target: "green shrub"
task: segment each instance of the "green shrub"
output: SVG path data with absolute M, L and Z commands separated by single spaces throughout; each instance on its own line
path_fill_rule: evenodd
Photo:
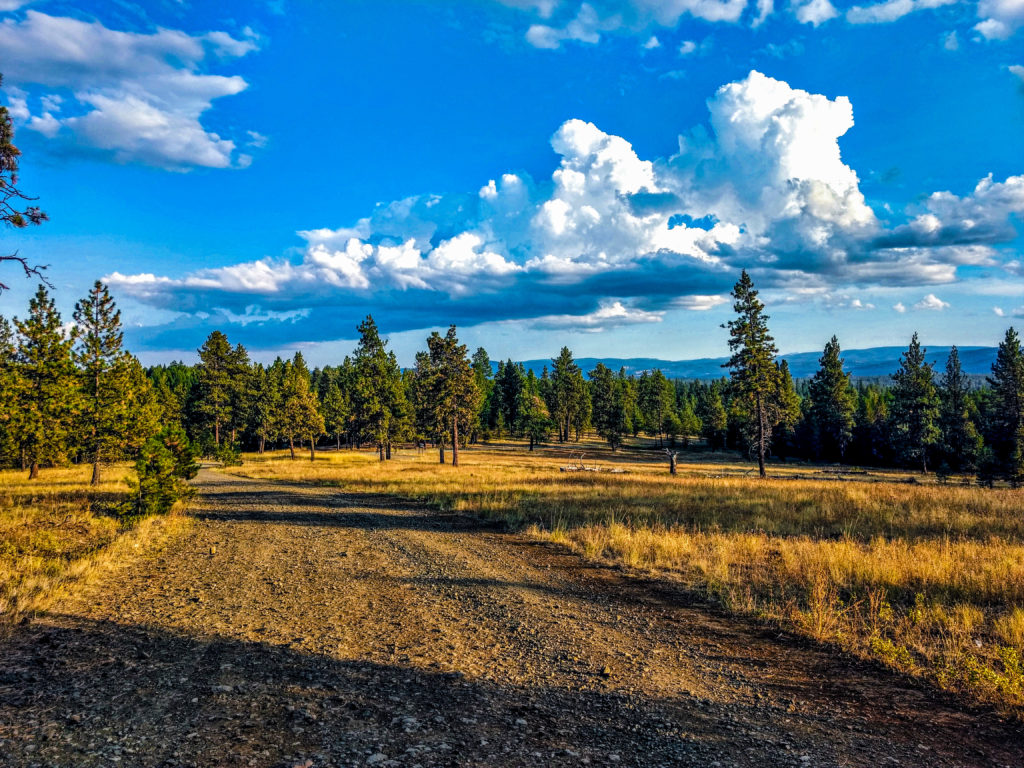
M 137 479 L 133 484 L 133 492 L 129 505 L 129 516 L 140 517 L 168 512 L 176 501 L 191 495 L 193 489 L 185 482 L 197 474 L 199 467 L 195 460 L 196 452 L 180 427 L 174 425 L 165 427 L 145 443 L 136 462 Z

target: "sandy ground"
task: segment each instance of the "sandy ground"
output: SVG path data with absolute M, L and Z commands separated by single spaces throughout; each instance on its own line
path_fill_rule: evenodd
M 466 517 L 441 515 L 403 502 L 300 484 L 247 480 L 204 469 L 197 481 L 203 495 L 192 511 L 198 520 L 186 536 L 119 569 L 0 644 L 0 766 L 264 766 L 271 768 L 350 766 L 1011 766 L 1024 766 L 1024 731 L 990 713 L 970 711 L 934 690 L 796 639 L 724 615 L 665 583 L 637 579 Z

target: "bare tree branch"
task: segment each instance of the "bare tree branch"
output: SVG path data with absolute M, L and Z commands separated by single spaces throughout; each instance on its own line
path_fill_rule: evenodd
M 16 253 L 9 255 L 0 255 L 0 262 L 9 261 L 14 261 L 19 263 L 24 271 L 26 278 L 36 277 L 45 285 L 52 290 L 54 286 L 43 273 L 50 265 L 30 265 L 25 258 L 20 256 Z M 0 281 L 0 295 L 5 291 L 11 288 L 4 283 Z

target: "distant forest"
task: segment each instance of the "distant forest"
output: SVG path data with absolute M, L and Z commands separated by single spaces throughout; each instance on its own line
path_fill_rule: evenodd
M 314 457 L 317 449 L 372 447 L 385 462 L 399 446 L 432 444 L 440 459 L 457 465 L 460 446 L 509 438 L 523 439 L 530 450 L 540 443 L 578 441 L 586 433 L 596 433 L 616 451 L 641 434 L 670 452 L 736 450 L 759 462 L 763 475 L 765 458 L 810 460 L 975 475 L 982 484 L 1024 481 L 1024 356 L 1014 328 L 1006 330 L 990 374 L 981 385 L 963 372 L 954 346 L 942 371 L 934 371 L 915 333 L 889 380 L 854 381 L 845 370 L 837 338 L 824 346 L 815 375 L 795 383 L 785 361 L 780 361 L 758 294 L 745 271 L 733 291 L 735 319 L 728 323 L 730 356 L 718 380 L 671 380 L 658 369 L 631 375 L 599 364 L 584 372 L 567 346 L 539 373 L 509 359 L 494 366 L 483 347 L 472 353 L 457 338 L 455 327 L 429 336 L 413 367 L 402 369 L 370 316 L 358 326 L 359 340 L 352 354 L 336 365 L 310 369 L 301 353 L 266 365 L 252 362 L 246 349 L 215 330 L 198 350 L 199 362 L 143 367 L 123 346 L 120 316 L 105 286 L 98 282 L 76 308 L 69 333 L 44 286 L 40 286 L 24 319 L 0 320 L 0 466 L 23 468 L 35 477 L 41 467 L 77 462 L 93 464 L 96 483 L 104 462 L 133 460 L 187 476 L 190 458 L 199 454 L 232 463 L 242 452 L 285 448 Z

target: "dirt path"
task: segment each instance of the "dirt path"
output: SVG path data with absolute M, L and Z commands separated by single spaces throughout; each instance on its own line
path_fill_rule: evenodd
M 629 765 L 634 766 L 1021 766 L 1024 762 L 1022 731 L 989 715 L 964 712 L 940 695 L 874 669 L 721 616 L 663 585 L 648 584 L 465 518 L 445 516 L 383 498 L 354 495 L 305 485 L 246 480 L 204 470 L 195 526 L 187 537 L 123 569 L 0 645 L 0 766 L 445 766 Z

